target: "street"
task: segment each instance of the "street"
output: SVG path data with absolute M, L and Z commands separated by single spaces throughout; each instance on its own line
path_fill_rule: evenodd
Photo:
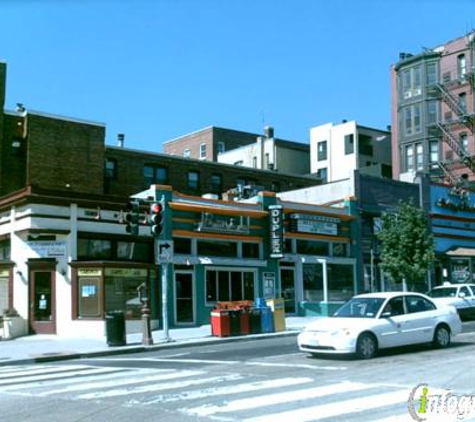
M 425 345 L 382 351 L 375 359 L 362 361 L 349 357 L 321 356 L 314 358 L 298 351 L 295 337 L 280 337 L 248 341 L 242 341 L 143 353 L 31 365 L 0 367 L 0 403 L 3 419 L 11 422 L 22 421 L 140 421 L 293 421 L 412 421 L 407 404 L 411 391 L 419 384 L 424 383 L 433 391 L 452 390 L 453 394 L 475 394 L 475 367 L 472 362 L 475 351 L 475 323 L 464 323 L 464 334 L 454 339 L 452 346 L 447 349 L 437 350 Z

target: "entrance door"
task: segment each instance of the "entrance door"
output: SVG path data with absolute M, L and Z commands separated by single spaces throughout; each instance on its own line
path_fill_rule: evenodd
M 39 334 L 56 334 L 56 321 L 54 278 L 54 272 L 50 271 L 30 271 L 30 323 L 32 331 Z
M 193 273 L 193 271 L 175 271 L 175 318 L 176 324 L 195 324 L 194 301 Z
M 282 294 L 282 298 L 284 299 L 285 311 L 286 314 L 296 314 L 296 307 L 295 284 L 295 272 L 294 268 L 281 268 L 280 271 L 281 284 Z

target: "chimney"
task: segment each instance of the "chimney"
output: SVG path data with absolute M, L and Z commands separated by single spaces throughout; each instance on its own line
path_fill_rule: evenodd
M 123 148 L 124 148 L 124 144 L 125 136 L 123 133 L 119 133 L 117 136 L 117 143 L 118 147 Z
M 264 134 L 266 138 L 274 138 L 274 128 L 271 126 L 265 126 L 264 130 Z

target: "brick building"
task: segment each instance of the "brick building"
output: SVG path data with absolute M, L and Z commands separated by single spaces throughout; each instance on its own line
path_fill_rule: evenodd
M 199 195 L 210 193 L 217 195 L 237 186 L 259 186 L 263 189 L 278 191 L 318 184 L 317 178 L 253 169 L 105 145 L 105 124 L 26 110 L 20 103 L 15 111 L 4 111 L 6 84 L 6 63 L 0 64 L 0 308 L 15 307 L 28 324 L 30 332 L 87 335 L 102 335 L 105 312 L 117 309 L 127 310 L 127 331 L 140 329 L 140 312 L 135 305 L 138 284 L 157 279 L 157 270 L 154 260 L 153 241 L 146 221 L 142 222 L 137 235 L 126 234 L 122 210 L 130 196 L 156 183 L 167 183 L 183 194 Z M 157 300 L 157 290 L 150 292 Z

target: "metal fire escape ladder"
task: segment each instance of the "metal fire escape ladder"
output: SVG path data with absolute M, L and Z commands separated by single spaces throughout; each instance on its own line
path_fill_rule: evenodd
M 449 180 L 451 186 L 455 186 L 457 187 L 461 185 L 462 184 L 462 180 L 454 175 L 451 170 L 447 168 L 446 164 L 442 162 L 438 162 L 438 165 L 443 172 L 444 176 Z
M 457 139 L 441 124 L 437 122 L 437 126 L 443 134 L 443 141 L 447 143 L 447 144 L 460 158 L 464 165 L 466 165 L 475 175 L 475 161 L 472 157 L 468 155 L 463 147 Z
M 455 114 L 460 117 L 459 122 L 462 123 L 469 130 L 473 133 L 474 131 L 474 123 L 473 116 L 467 114 L 466 110 L 462 107 L 454 96 L 447 90 L 445 86 L 439 83 L 435 85 L 440 93 L 442 94 L 442 99 Z

